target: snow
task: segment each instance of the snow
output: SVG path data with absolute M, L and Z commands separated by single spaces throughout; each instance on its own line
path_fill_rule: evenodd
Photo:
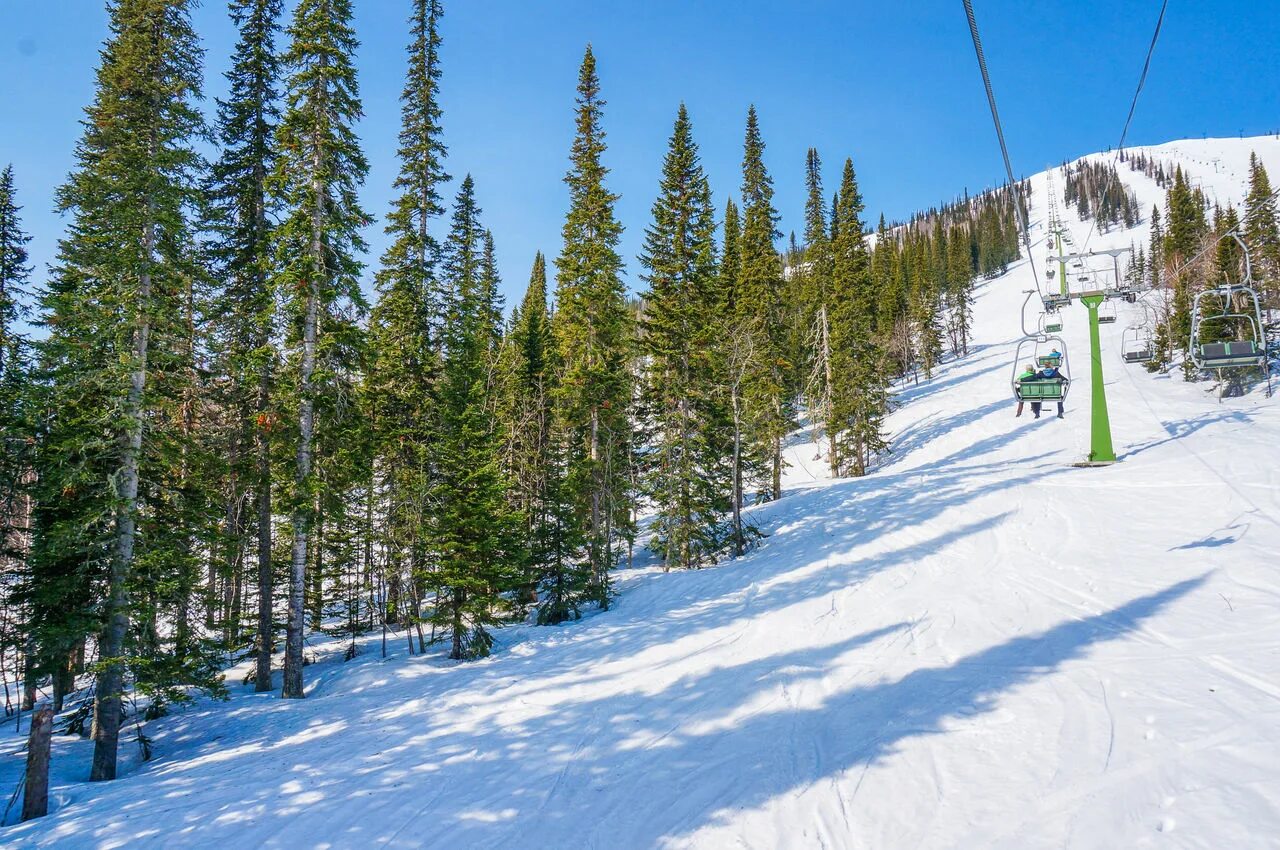
M 317 643 L 305 702 L 252 694 L 232 670 L 230 703 L 207 701 L 148 726 L 156 758 L 142 765 L 133 743 L 122 743 L 123 777 L 110 784 L 88 785 L 88 742 L 56 740 L 51 816 L 0 831 L 3 847 L 266 847 L 919 848 L 1274 847 L 1280 824 L 1280 410 L 1259 390 L 1219 403 L 1207 384 L 1189 384 L 1120 362 L 1120 334 L 1139 309 L 1121 304 L 1119 323 L 1102 328 L 1108 399 L 1119 464 L 1102 469 L 1073 468 L 1088 451 L 1088 339 L 1083 307 L 1063 311 L 1075 383 L 1065 420 L 1014 418 L 1009 382 L 1028 270 L 1025 260 L 979 290 L 973 353 L 899 395 L 902 406 L 889 420 L 895 453 L 864 480 L 830 480 L 807 431 L 792 438 L 786 498 L 751 512 L 769 536 L 750 556 L 700 572 L 663 574 L 650 565 L 621 573 L 616 608 L 558 628 L 504 629 L 494 658 L 459 667 L 438 654 L 409 658 L 400 637 L 384 662 L 372 637 L 356 660 L 343 664 L 340 647 Z M 1280 140 L 1187 140 L 1144 150 L 1192 173 L 1222 202 L 1242 200 L 1250 149 L 1280 175 Z M 21 739 L 0 726 L 0 789 L 13 788 L 21 772 Z M 1033 177 L 1032 221 L 1037 266 L 1043 262 L 1046 175 Z M 1146 225 L 1092 236 L 1091 249 L 1145 242 Z M 1147 210 L 1162 196 L 1153 181 L 1119 166 Z M 1063 210 L 1079 245 L 1090 228 Z

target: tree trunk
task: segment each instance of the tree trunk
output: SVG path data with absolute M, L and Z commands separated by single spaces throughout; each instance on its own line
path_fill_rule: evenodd
M 303 634 L 305 619 L 306 568 L 311 507 L 306 493 L 310 479 L 314 425 L 314 405 L 311 381 L 315 366 L 318 316 L 320 291 L 315 275 L 310 283 L 304 328 L 304 339 L 301 366 L 299 417 L 299 441 L 296 459 L 296 506 L 293 512 L 293 532 L 283 688 L 283 698 L 303 698 Z
M 22 817 L 23 822 L 47 815 L 51 732 L 54 712 L 45 706 L 33 715 L 30 729 Z
M 590 502 L 591 520 L 589 555 L 592 581 L 598 589 L 604 585 L 601 580 L 600 523 L 602 489 L 599 458 L 600 453 L 599 438 L 599 410 L 593 407 L 591 415 L 590 432 L 590 454 L 592 485 Z
M 94 752 L 89 781 L 113 780 L 116 776 L 117 746 L 123 711 L 122 698 L 124 666 L 120 659 L 128 623 L 128 581 L 133 562 L 139 483 L 139 463 L 142 446 L 142 411 L 147 372 L 147 361 L 150 326 L 151 273 L 149 268 L 154 246 L 154 224 L 149 221 L 144 225 L 143 242 L 144 267 L 139 277 L 138 301 L 133 340 L 133 368 L 125 401 L 125 430 L 118 434 L 121 456 L 116 481 L 120 503 L 115 512 L 115 551 L 110 563 L 104 613 L 105 626 L 100 637 L 99 653 L 102 666 L 97 678 L 94 711 Z
M 824 304 L 820 309 L 822 358 L 823 356 L 826 387 L 825 397 L 824 426 L 829 443 L 829 464 L 832 477 L 839 477 L 839 456 L 834 419 L 832 414 L 833 406 L 833 378 L 830 339 L 830 325 L 826 306 Z
M 255 431 L 255 449 L 257 457 L 257 555 L 258 567 L 257 582 L 258 600 L 257 653 L 255 673 L 255 692 L 271 691 L 271 658 L 274 647 L 273 612 L 272 517 L 271 470 L 270 445 L 266 418 L 270 397 L 270 372 L 264 367 L 259 381 L 257 408 L 260 420 Z
M 312 379 L 316 364 L 322 275 L 327 277 L 327 261 L 324 242 L 324 199 L 322 150 L 318 138 L 312 138 L 312 146 L 310 275 L 303 328 L 303 347 L 300 366 L 299 439 L 296 460 L 296 490 L 294 502 L 289 598 L 282 697 L 287 698 L 303 698 L 303 638 L 305 614 L 306 566 L 311 514 L 309 487 L 311 474 L 314 428 L 314 404 Z M 322 110 L 325 105 L 321 96 L 319 106 Z M 321 58 L 321 64 L 327 64 L 327 59 Z

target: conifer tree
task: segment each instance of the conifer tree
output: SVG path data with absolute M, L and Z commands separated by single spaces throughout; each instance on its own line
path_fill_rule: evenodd
M 748 112 L 744 145 L 742 194 L 743 225 L 739 245 L 742 266 L 735 305 L 742 319 L 754 319 L 760 329 L 756 355 L 747 384 L 747 410 L 751 425 L 751 438 L 757 445 L 756 450 L 770 458 L 770 476 L 762 483 L 761 494 L 767 500 L 781 496 L 782 442 L 792 423 L 790 400 L 787 396 L 791 365 L 785 359 L 785 332 L 782 299 L 782 264 L 774 243 L 780 234 L 777 230 L 778 215 L 773 205 L 773 185 L 763 161 L 764 144 L 759 128 L 756 112 L 753 105 Z
M 31 237 L 22 228 L 12 166 L 6 166 L 0 173 L 0 602 L 5 615 L 0 625 L 0 654 L 7 653 L 11 647 L 18 658 L 28 655 L 19 585 L 26 573 L 32 431 L 28 414 L 30 366 L 27 340 L 17 325 L 26 317 L 25 302 L 31 271 L 27 247 Z M 34 701 L 34 677 L 24 674 L 24 708 Z M 30 667 L 29 658 L 22 666 Z
M 447 152 L 441 140 L 439 24 L 443 11 L 437 0 L 413 0 L 406 80 L 401 97 L 401 124 L 398 153 L 399 173 L 392 187 L 400 191 L 387 217 L 385 231 L 391 239 L 375 278 L 378 300 L 369 317 L 370 357 L 363 387 L 372 434 L 375 463 L 372 495 L 377 506 L 375 539 L 382 554 L 382 583 L 410 600 L 392 615 L 398 618 L 407 607 L 417 619 L 432 565 L 424 542 L 434 482 L 432 470 L 440 423 L 437 409 L 442 369 L 446 302 L 438 271 L 441 247 L 432 229 L 434 221 L 444 213 L 439 187 L 449 179 L 442 165 Z
M 723 241 L 721 262 L 719 267 L 720 281 L 720 299 L 718 306 L 722 314 L 730 314 L 737 310 L 738 291 L 741 274 L 741 254 L 739 248 L 741 237 L 741 223 L 739 209 L 731 198 L 726 203 L 723 224 Z
M 1266 293 L 1268 307 L 1274 307 L 1274 296 L 1280 276 L 1280 217 L 1277 213 L 1277 202 L 1265 167 L 1253 152 L 1250 159 L 1249 191 L 1245 201 L 1243 237 L 1250 248 L 1255 278 Z
M 18 347 L 17 323 L 25 314 L 23 302 L 31 271 L 26 247 L 31 237 L 24 232 L 20 218 L 21 207 L 17 203 L 13 166 L 8 165 L 0 173 L 0 378 L 18 368 L 16 355 Z
M 365 305 L 358 283 L 361 266 L 358 256 L 366 247 L 359 230 L 370 221 L 359 205 L 355 192 L 369 170 L 352 125 L 362 114 L 353 56 L 358 44 L 351 26 L 351 0 L 300 0 L 288 31 L 291 43 L 283 61 L 288 73 L 284 113 L 276 136 L 280 156 L 273 178 L 273 189 L 286 213 L 276 232 L 276 255 L 280 268 L 275 284 L 285 308 L 289 331 L 287 340 L 295 355 L 297 424 L 291 517 L 292 533 L 283 697 L 303 698 L 303 639 L 306 572 L 318 484 L 313 475 L 317 403 L 337 388 L 332 378 L 341 371 L 340 364 L 360 342 L 355 319 Z
M 946 239 L 945 275 L 946 281 L 946 296 L 948 312 L 948 330 L 953 355 L 967 355 L 972 322 L 972 292 L 973 274 L 967 233 L 957 226 L 951 230 L 950 237 Z
M 628 367 L 632 323 L 621 278 L 622 261 L 617 248 L 622 229 L 613 212 L 617 197 L 604 186 L 608 170 L 601 160 L 606 147 L 601 121 L 603 106 L 595 57 L 588 45 L 579 74 L 575 139 L 570 153 L 571 167 L 565 178 L 570 194 L 570 208 L 563 227 L 563 248 L 557 260 L 556 314 L 553 325 L 560 368 L 556 399 L 559 433 L 571 441 L 566 451 L 566 489 L 573 500 L 585 543 L 590 597 L 604 609 L 610 604 L 609 572 L 618 557 L 615 545 L 629 515 L 630 501 L 627 464 L 631 443 L 629 412 L 632 380 Z
M 829 444 L 828 457 L 832 475 L 838 474 L 838 454 L 831 413 L 833 386 L 832 320 L 834 310 L 830 243 L 828 239 L 825 203 L 821 174 L 821 161 L 816 149 L 810 148 L 807 153 L 805 182 L 806 188 L 804 265 L 793 273 L 803 282 L 798 295 L 804 300 L 802 310 L 807 328 L 807 340 L 812 351 L 805 393 L 811 416 L 820 424 Z
M 1189 345 L 1191 322 L 1191 309 L 1194 292 L 1198 284 L 1199 268 L 1187 268 L 1186 265 L 1197 252 L 1205 227 L 1203 204 L 1197 200 L 1180 166 L 1175 170 L 1174 181 L 1168 193 L 1167 205 L 1168 211 L 1163 251 L 1167 264 L 1180 271 L 1170 283 L 1173 289 L 1171 311 L 1165 332 L 1172 338 L 1172 347 L 1186 350 Z M 1194 364 L 1190 357 L 1184 357 L 1183 370 L 1185 379 L 1191 380 L 1195 372 Z
M 161 539 L 139 543 L 139 522 L 149 530 L 153 515 L 142 510 L 185 438 L 170 427 L 189 374 L 184 361 L 183 297 L 193 277 L 190 222 L 202 163 L 192 144 L 205 133 L 195 102 L 201 96 L 200 52 L 185 0 L 118 0 L 109 5 L 110 34 L 98 68 L 95 101 L 87 108 L 84 134 L 76 149 L 76 167 L 57 195 L 60 210 L 73 216 L 48 287 L 40 300 L 48 335 L 41 345 L 44 417 L 32 565 L 37 603 L 32 627 L 47 663 L 65 667 L 68 652 L 89 628 L 100 628 L 93 725 L 95 744 L 90 780 L 114 779 L 128 655 L 143 651 L 130 637 L 131 596 L 139 557 L 168 580 L 182 567 Z M 92 577 L 76 564 L 104 565 Z
M 728 411 L 730 452 L 730 551 L 736 557 L 743 554 L 754 535 L 753 529 L 743 521 L 746 487 L 761 476 L 765 459 L 757 450 L 758 446 L 749 437 L 751 423 L 748 414 L 747 390 L 749 377 L 757 371 L 758 352 L 757 341 L 762 328 L 757 316 L 739 305 L 742 268 L 740 246 L 742 231 L 738 208 L 731 199 L 726 204 L 723 226 L 723 248 L 719 271 L 719 284 L 716 302 L 719 314 L 715 329 L 719 342 L 717 357 L 723 402 Z
M 640 261 L 648 284 L 642 328 L 642 353 L 648 358 L 642 404 L 652 432 L 646 457 L 645 491 L 655 506 L 654 545 L 668 567 L 692 568 L 714 561 L 724 542 L 724 521 L 731 489 L 724 432 L 725 416 L 716 379 L 715 349 L 718 288 L 714 236 L 716 226 L 709 182 L 702 167 L 686 109 L 682 103 L 678 111 Z
M 266 182 L 275 164 L 274 132 L 278 116 L 279 63 L 275 47 L 281 0 L 232 0 L 229 13 L 240 34 L 228 75 L 230 94 L 218 103 L 217 135 L 223 151 L 211 170 L 208 191 L 212 236 L 210 248 L 214 269 L 223 286 L 214 306 L 215 344 L 219 365 L 228 376 L 228 403 L 235 415 L 225 445 L 229 469 L 225 500 L 228 569 L 246 557 L 249 504 L 253 505 L 256 530 L 257 588 L 258 598 L 255 685 L 257 691 L 271 690 L 271 657 L 273 645 L 272 482 L 273 378 L 277 370 L 275 312 L 269 282 L 272 266 L 272 211 Z
M 834 229 L 837 234 L 832 243 L 832 289 L 839 293 L 832 321 L 833 382 L 831 408 L 832 426 L 836 434 L 836 469 L 858 476 L 865 474 L 874 455 L 888 447 L 881 430 L 888 403 L 888 381 L 884 355 L 873 337 L 875 296 L 870 258 L 866 249 L 861 217 L 863 206 L 851 160 L 845 160 Z
M 529 555 L 520 603 L 537 604 L 544 583 L 564 588 L 564 561 L 555 558 L 559 547 L 550 499 L 552 477 L 560 474 L 553 461 L 551 396 L 554 366 L 547 297 L 547 273 L 544 255 L 537 251 L 525 295 L 513 314 L 509 330 L 502 343 L 497 369 L 501 383 L 498 416 L 502 434 L 505 471 L 511 486 L 510 502 L 525 520 L 524 538 Z M 571 598 L 562 600 L 571 607 L 552 611 L 553 606 L 546 606 L 538 613 L 557 623 L 574 616 Z
M 522 518 L 507 502 L 507 483 L 500 466 L 499 435 L 493 423 L 491 389 L 488 378 L 494 291 L 486 276 L 485 257 L 491 250 L 491 238 L 481 227 L 470 175 L 462 181 L 456 198 L 444 269 L 449 308 L 445 330 L 445 360 L 440 402 L 439 484 L 434 499 L 431 535 L 438 566 L 434 579 L 443 592 L 432 622 L 444 629 L 450 642 L 450 657 L 459 660 L 488 656 L 492 645 L 490 628 L 499 622 L 505 600 L 502 593 L 515 587 L 525 563 L 521 539 Z

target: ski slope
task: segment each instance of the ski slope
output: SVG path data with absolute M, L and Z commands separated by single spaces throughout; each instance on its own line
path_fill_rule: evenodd
M 1189 384 L 1120 362 L 1120 335 L 1134 307 L 1101 331 L 1117 465 L 1096 470 L 1071 467 L 1088 452 L 1088 338 L 1082 306 L 1063 314 L 1075 381 L 1065 419 L 1014 417 L 1009 387 L 1024 289 L 1032 284 L 1025 259 L 978 292 L 973 353 L 903 392 L 889 424 L 895 451 L 874 473 L 860 480 L 829 480 L 811 433 L 793 435 L 786 498 L 752 511 L 769 538 L 748 557 L 695 573 L 664 574 L 650 566 L 620 573 L 616 608 L 564 627 L 504 629 L 494 658 L 458 667 L 438 654 L 408 658 L 399 639 L 384 662 L 373 639 L 346 665 L 338 649 L 317 643 L 305 702 L 252 694 L 233 670 L 231 703 L 208 702 L 148 726 L 156 758 L 140 765 L 135 745 L 122 743 L 123 779 L 87 785 L 89 743 L 57 739 L 51 816 L 0 831 L 4 847 L 879 848 L 1269 848 L 1280 834 L 1280 406 L 1258 391 L 1219 403 L 1207 384 Z M 1242 200 L 1251 148 L 1280 176 L 1280 140 L 1188 140 L 1145 150 L 1187 170 L 1223 202 Z M 0 788 L 11 789 L 20 774 L 20 742 L 0 726 Z M 1032 222 L 1037 268 L 1044 258 L 1045 174 L 1033 177 Z M 1145 241 L 1147 224 L 1092 236 L 1091 249 Z M 1148 211 L 1162 196 L 1150 180 L 1119 166 Z M 1063 210 L 1081 245 L 1090 227 Z

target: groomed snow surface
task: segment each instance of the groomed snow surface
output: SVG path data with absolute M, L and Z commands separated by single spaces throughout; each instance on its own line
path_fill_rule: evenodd
M 1275 848 L 1280 840 L 1280 405 L 1259 390 L 1219 403 L 1207 383 L 1189 384 L 1120 361 L 1120 333 L 1140 311 L 1121 304 L 1119 323 L 1102 328 L 1108 399 L 1120 463 L 1108 468 L 1072 468 L 1088 452 L 1090 384 L 1085 310 L 1076 305 L 1063 313 L 1075 381 L 1065 420 L 1014 418 L 1009 385 L 1028 270 L 1025 260 L 979 290 L 972 353 L 898 395 L 902 406 L 888 421 L 895 452 L 862 480 L 828 480 L 810 432 L 793 435 L 787 497 L 751 512 L 769 538 L 750 556 L 696 573 L 664 574 L 650 566 L 619 573 L 616 608 L 560 628 L 506 628 L 492 659 L 460 666 L 435 653 L 410 659 L 400 638 L 385 661 L 370 638 L 355 661 L 342 663 L 341 648 L 317 642 L 305 702 L 251 693 L 233 669 L 231 702 L 208 702 L 147 726 L 156 757 L 146 764 L 122 735 L 123 776 L 113 783 L 86 784 L 91 744 L 66 737 L 55 740 L 53 812 L 43 820 L 0 830 L 4 847 L 779 848 Z M 1192 173 L 1211 198 L 1240 202 L 1251 149 L 1280 177 L 1280 140 L 1262 138 L 1179 142 L 1145 150 Z M 7 794 L 21 775 L 21 743 L 10 724 L 0 728 L 0 786 Z M 1032 222 L 1037 267 L 1043 267 L 1046 176 L 1033 177 Z M 1091 249 L 1145 242 L 1147 223 L 1133 230 L 1093 235 Z M 1153 182 L 1120 166 L 1148 212 L 1162 195 Z M 1079 246 L 1090 228 L 1066 212 Z

